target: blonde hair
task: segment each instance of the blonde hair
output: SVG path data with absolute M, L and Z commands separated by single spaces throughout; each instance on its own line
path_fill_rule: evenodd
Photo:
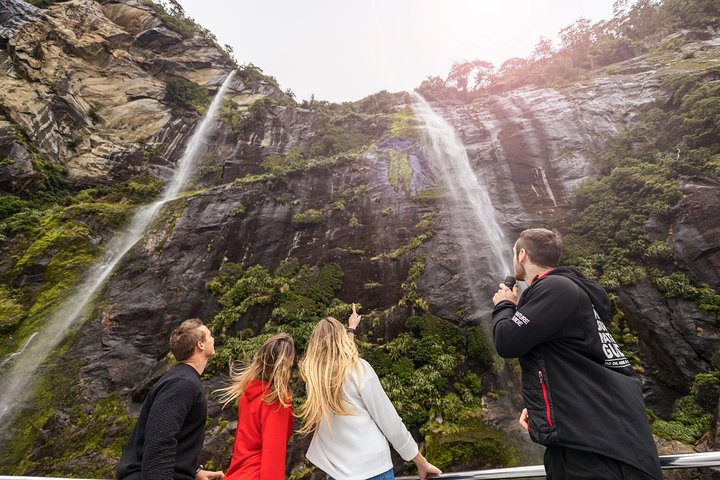
M 358 364 L 359 355 L 354 341 L 349 337 L 344 326 L 337 319 L 330 317 L 324 317 L 315 327 L 309 339 L 305 355 L 299 365 L 301 375 L 306 384 L 306 399 L 300 410 L 300 417 L 304 422 L 304 426 L 298 431 L 302 434 L 312 433 L 317 429 L 324 418 L 328 422 L 330 413 L 343 416 L 354 415 L 348 407 L 348 402 L 343 390 L 343 383 L 350 369 L 355 368 Z
M 271 404 L 278 401 L 285 407 L 290 407 L 289 383 L 295 355 L 294 342 L 292 337 L 286 333 L 279 333 L 266 340 L 255 355 L 251 363 L 243 367 L 236 365 L 231 366 L 230 373 L 231 385 L 217 390 L 220 395 L 219 399 L 223 407 L 242 395 L 250 382 L 254 380 L 261 380 L 268 383 L 267 392 L 263 398 L 264 402 Z

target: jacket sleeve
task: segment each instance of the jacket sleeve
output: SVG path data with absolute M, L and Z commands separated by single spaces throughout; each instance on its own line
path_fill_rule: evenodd
M 521 299 L 521 306 L 517 309 L 512 302 L 506 301 L 499 302 L 495 307 L 493 313 L 493 341 L 500 357 L 511 358 L 523 356 L 537 345 L 552 338 L 562 331 L 566 323 L 577 309 L 577 287 L 569 280 L 547 277 L 524 293 L 530 295 L 525 299 Z
M 284 407 L 278 401 L 270 405 L 262 401 L 262 445 L 260 478 L 264 480 L 281 480 L 285 478 L 286 455 L 287 442 L 292 430 L 293 419 L 291 407 Z
M 371 417 L 393 447 L 405 461 L 411 460 L 418 454 L 418 448 L 416 443 L 381 386 L 377 375 L 369 364 L 365 363 L 365 381 L 359 390 L 363 401 Z
M 141 469 L 141 480 L 173 480 L 174 476 L 178 442 L 177 437 L 192 406 L 196 399 L 196 390 L 193 385 L 181 379 L 177 379 L 166 384 L 157 394 L 148 415 Z

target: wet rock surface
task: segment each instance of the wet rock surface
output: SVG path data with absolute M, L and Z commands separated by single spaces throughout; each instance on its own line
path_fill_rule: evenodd
M 675 208 L 674 217 L 672 224 L 672 236 L 671 245 L 680 262 L 687 271 L 689 276 L 698 282 L 714 286 L 720 285 L 720 215 L 716 212 L 720 210 L 719 182 L 708 179 L 687 179 L 683 182 L 684 197 Z
M 62 359 L 80 365 L 72 382 L 82 386 L 81 401 L 89 405 L 114 394 L 135 414 L 151 385 L 168 369 L 168 334 L 183 319 L 196 316 L 208 320 L 220 308 L 205 286 L 226 262 L 258 264 L 272 270 L 283 260 L 295 256 L 304 266 L 338 262 L 345 275 L 339 299 L 390 312 L 376 332 L 384 339 L 394 338 L 403 328 L 407 314 L 396 308 L 414 254 L 426 256 L 425 273 L 415 282 L 431 313 L 463 326 L 489 326 L 490 300 L 498 281 L 489 265 L 495 260 L 483 244 L 468 253 L 462 242 L 475 237 L 477 224 L 460 220 L 470 214 L 444 196 L 428 203 L 414 198 L 424 190 L 444 188 L 419 138 L 382 138 L 375 150 L 329 168 L 295 173 L 280 183 L 242 183 L 235 180 L 262 172 L 261 162 L 267 155 L 285 155 L 292 147 L 305 145 L 314 135 L 315 112 L 295 106 L 274 106 L 271 117 L 250 138 L 242 139 L 228 125 L 218 125 L 203 150 L 191 187 L 198 190 L 167 205 L 145 238 L 133 248 L 105 286 L 94 312 Z M 28 148 L 16 135 L 19 127 L 45 157 L 66 163 L 73 181 L 85 184 L 114 183 L 142 172 L 168 180 L 200 115 L 175 115 L 165 101 L 165 75 L 180 75 L 214 92 L 231 69 L 217 49 L 200 37 L 185 38 L 163 26 L 150 8 L 137 1 L 61 2 L 40 14 L 23 2 L 7 0 L 0 15 L 0 76 L 0 189 L 5 193 L 31 189 L 37 177 Z M 591 150 L 602 145 L 602 140 L 632 124 L 638 108 L 667 98 L 661 80 L 672 71 L 657 71 L 637 62 L 588 82 L 555 89 L 526 87 L 469 104 L 434 105 L 462 138 L 475 174 L 487 185 L 510 250 L 515 234 L 531 226 L 542 226 L 571 218 L 573 188 L 596 173 L 588 160 Z M 695 375 L 717 365 L 718 329 L 712 314 L 700 311 L 692 301 L 665 298 L 646 280 L 619 293 L 619 302 L 639 343 L 647 405 L 660 415 L 668 416 L 676 399 L 686 394 Z M 720 284 L 719 184 L 706 179 L 683 179 L 684 196 L 670 217 L 656 220 L 659 234 L 670 229 L 678 265 L 693 281 Z M 516 426 L 521 405 L 516 390 L 484 403 L 486 423 L 525 443 Z M 270 83 L 251 84 L 238 76 L 231 85 L 229 97 L 244 109 L 263 96 L 283 97 Z M 227 466 L 232 423 L 223 429 L 215 422 L 208 431 L 203 457 Z M 424 213 L 438 212 L 432 223 L 435 235 L 410 253 L 394 258 L 375 258 L 408 243 Z M 42 444 L 69 426 L 69 412 L 59 409 L 38 440 L 34 457 L 62 455 L 64 446 Z M 408 192 L 390 185 L 388 169 L 390 150 L 407 153 L 413 171 Z M 310 208 L 324 212 L 320 224 L 299 225 L 292 222 L 293 216 Z M 308 439 L 292 439 L 287 465 L 300 466 Z M 210 416 L 233 421 L 236 412 L 211 404 Z M 488 375 L 497 390 L 513 383 L 512 376 Z M 40 280 L 48 259 L 41 258 L 28 271 Z M 223 378 L 213 377 L 206 382 L 208 392 L 220 386 Z M 244 326 L 259 328 L 262 318 L 246 318 Z M 338 195 L 345 199 L 344 209 L 331 207 Z M 41 463 L 27 474 L 45 474 Z M 27 275 L 29 286 L 40 282 Z
M 720 332 L 717 327 L 714 314 L 698 310 L 694 302 L 680 299 L 667 299 L 647 281 L 643 280 L 636 285 L 621 290 L 618 295 L 620 304 L 626 313 L 629 325 L 633 331 L 636 331 L 647 367 L 646 400 L 658 414 L 667 416 L 671 413 L 674 402 L 680 397 L 688 394 L 690 384 L 698 373 L 707 372 L 714 359 L 720 337 Z

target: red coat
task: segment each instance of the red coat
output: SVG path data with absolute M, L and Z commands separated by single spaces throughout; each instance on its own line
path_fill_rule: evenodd
M 225 480 L 272 480 L 285 478 L 286 450 L 287 442 L 293 430 L 293 416 L 292 407 L 283 407 L 281 403 L 266 404 L 263 399 L 268 383 L 258 380 L 253 380 L 248 385 L 240 399 L 238 410 L 238 422 L 230 467 L 226 473 Z

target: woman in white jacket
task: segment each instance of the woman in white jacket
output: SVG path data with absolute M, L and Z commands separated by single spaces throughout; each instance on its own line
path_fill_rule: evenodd
M 323 318 L 315 327 L 309 341 L 305 356 L 300 364 L 300 371 L 307 386 L 307 397 L 301 408 L 300 417 L 305 421 L 301 433 L 314 433 L 306 457 L 334 480 L 394 479 L 388 440 L 405 461 L 411 460 L 417 465 L 419 478 L 423 480 L 430 475 L 440 475 L 440 470 L 426 460 L 384 391 L 374 370 L 365 360 L 360 359 L 352 335 L 360 320 L 353 304 L 353 312 L 349 321 L 350 328 L 346 329 L 339 321 L 331 317 Z

